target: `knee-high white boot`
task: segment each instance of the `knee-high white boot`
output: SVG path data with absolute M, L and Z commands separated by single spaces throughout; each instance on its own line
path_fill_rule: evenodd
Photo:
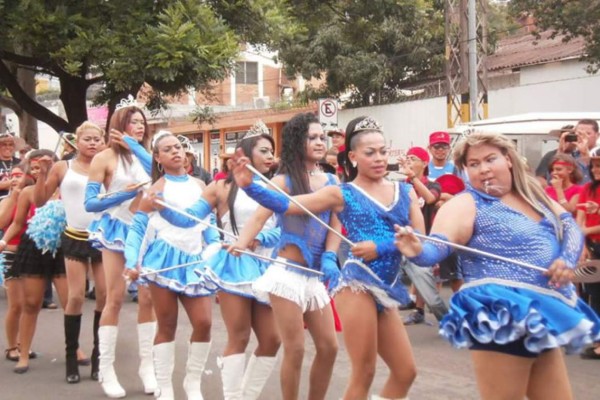
M 188 349 L 188 357 L 186 365 L 186 374 L 183 382 L 183 386 L 188 400 L 203 400 L 201 389 L 201 382 L 202 376 L 210 350 L 211 342 L 190 342 Z
M 245 356 L 244 352 L 239 354 L 235 354 L 221 358 L 221 373 L 223 389 L 224 400 L 242 400 L 242 379 L 245 367 Z
M 277 361 L 277 357 L 258 357 L 252 354 L 245 371 L 242 381 L 242 396 L 243 400 L 256 400 L 260 395 L 266 382 L 268 379 Z
M 154 369 L 157 383 L 157 388 L 154 393 L 157 399 L 164 400 L 174 400 L 174 393 L 172 381 L 172 376 L 174 368 L 175 356 L 175 342 L 168 342 L 154 345 L 153 350 Z
M 152 351 L 155 334 L 156 322 L 149 322 L 147 323 L 142 323 L 137 325 L 140 362 L 138 373 L 143 383 L 145 394 L 153 394 L 157 386 L 157 384 L 154 371 Z
M 98 330 L 99 346 L 99 381 L 106 396 L 110 398 L 121 398 L 127 396 L 125 391 L 118 381 L 114 368 L 116 342 L 117 342 L 118 329 L 117 326 L 100 326 Z

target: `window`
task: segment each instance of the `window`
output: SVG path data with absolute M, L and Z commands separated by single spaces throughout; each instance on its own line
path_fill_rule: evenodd
M 236 62 L 236 84 L 258 84 L 258 62 Z

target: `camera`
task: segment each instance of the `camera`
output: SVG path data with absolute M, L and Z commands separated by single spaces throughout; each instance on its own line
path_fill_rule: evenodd
M 578 138 L 577 134 L 575 133 L 568 133 L 565 137 L 565 142 L 577 142 Z

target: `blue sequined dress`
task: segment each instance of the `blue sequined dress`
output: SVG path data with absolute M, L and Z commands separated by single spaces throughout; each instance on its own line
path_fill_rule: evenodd
M 246 297 L 256 299 L 252 285 L 264 273 L 270 262 L 246 255 L 234 256 L 223 249 L 207 261 L 205 273 L 205 278 L 214 285 L 216 289 L 228 293 Z M 234 234 L 229 213 L 234 212 L 237 229 L 240 232 L 259 205 L 240 188 L 236 194 L 233 209 L 224 214 L 221 218 L 221 226 L 226 231 Z M 273 215 L 266 223 L 257 238 L 261 244 L 252 252 L 265 256 L 271 257 L 274 247 L 280 236 L 280 230 L 276 226 L 276 220 Z M 235 240 L 228 236 L 224 236 L 224 243 L 233 243 Z M 257 181 L 258 185 L 265 186 L 266 184 Z
M 95 248 L 106 248 L 113 251 L 123 252 L 125 242 L 129 227 L 133 218 L 133 212 L 129 209 L 134 199 L 129 199 L 104 211 L 96 213 L 94 219 L 90 224 L 87 230 L 89 233 L 89 240 Z M 107 191 L 108 193 L 117 192 L 124 189 L 129 185 L 150 181 L 150 177 L 136 157 L 133 157 L 131 163 L 126 163 L 124 157 L 119 156 L 116 170 Z
M 409 211 L 411 186 L 400 182 L 393 182 L 395 193 L 393 202 L 389 205 L 384 205 L 372 197 L 362 189 L 353 183 L 344 183 L 340 185 L 345 204 L 343 210 L 337 215 L 348 232 L 347 236 L 352 242 L 371 241 L 377 242 L 394 240 L 394 223 L 402 226 L 410 224 Z M 350 253 L 349 257 L 341 271 L 342 277 L 341 282 L 336 288 L 332 288 L 333 292 L 337 292 L 345 287 L 368 292 L 373 296 L 377 304 L 384 307 L 394 307 L 408 303 L 410 299 L 406 289 L 400 279 L 400 265 L 402 258 L 401 253 L 395 249 L 384 254 L 379 254 L 377 259 L 366 263 L 356 258 Z
M 125 249 L 126 268 L 132 269 L 140 265 L 144 273 L 184 264 L 196 263 L 188 266 L 145 276 L 140 280 L 145 283 L 149 282 L 177 293 L 192 297 L 206 296 L 214 293 L 198 271 L 203 271 L 205 262 L 202 252 L 207 249 L 207 245 L 213 244 L 220 247 L 218 232 L 200 223 L 188 228 L 177 227 L 171 224 L 162 217 L 158 211 L 148 214 L 136 212 L 128 234 Z M 165 181 L 163 195 L 166 202 L 178 208 L 185 209 L 200 199 L 202 190 L 196 181 L 187 175 L 179 176 L 164 175 Z M 209 223 L 210 215 L 205 220 Z
M 568 353 L 579 351 L 585 345 L 600 339 L 600 321 L 593 311 L 578 298 L 574 285 L 570 284 L 555 288 L 550 285 L 548 277 L 539 271 L 463 251 L 459 252 L 465 284 L 451 299 L 449 312 L 440 322 L 440 334 L 458 348 L 470 347 L 474 341 L 485 344 L 492 343 L 502 345 L 522 340 L 526 349 L 533 353 L 539 353 L 547 349 L 565 347 Z M 564 212 L 560 217 L 560 222 L 548 209 L 540 222 L 534 220 L 504 204 L 500 199 L 469 188 L 467 194 L 472 196 L 476 204 L 476 213 L 473 234 L 467 246 L 476 249 L 546 268 L 557 258 L 562 258 L 570 268 L 576 264 L 582 248 L 583 238 L 570 214 Z M 557 229 L 562 230 L 562 240 L 557 239 Z M 431 242 L 425 241 L 423 254 L 427 246 L 432 246 Z M 419 256 L 413 259 L 417 264 L 421 264 Z

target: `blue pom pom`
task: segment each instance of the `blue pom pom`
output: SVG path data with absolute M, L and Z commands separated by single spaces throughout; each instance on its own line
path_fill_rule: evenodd
M 63 203 L 59 200 L 54 200 L 48 202 L 45 206 L 36 209 L 35 215 L 29 220 L 26 232 L 29 237 L 33 240 L 37 248 L 44 253 L 51 251 L 54 257 L 61 243 L 61 235 L 66 226 L 66 215 Z
M 3 285 L 4 279 L 5 260 L 5 257 L 3 253 L 0 253 L 0 286 Z

